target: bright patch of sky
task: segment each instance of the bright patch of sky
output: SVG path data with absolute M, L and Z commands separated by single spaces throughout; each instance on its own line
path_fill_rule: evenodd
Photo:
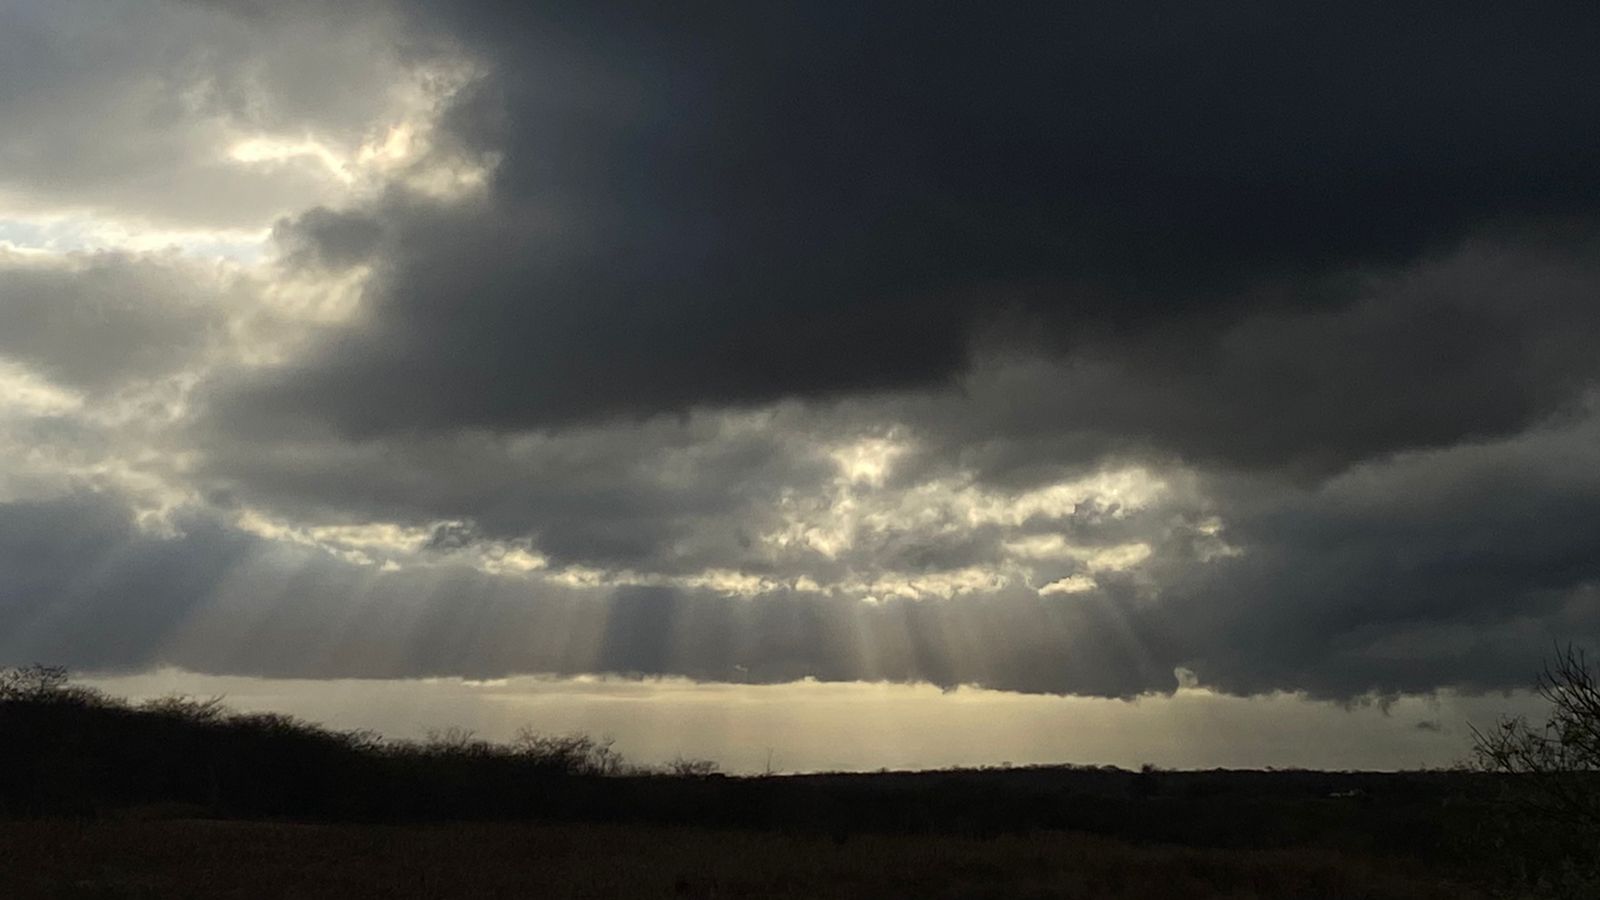
M 0 247 L 14 251 L 58 254 L 118 250 L 141 252 L 171 251 L 197 257 L 226 259 L 242 263 L 255 263 L 265 258 L 270 229 L 209 231 L 159 228 L 82 213 L 67 213 L 55 215 L 34 215 L 0 211 Z
M 451 679 L 314 681 L 207 675 L 168 669 L 141 674 L 88 678 L 85 683 L 137 700 L 171 695 L 220 696 L 235 710 L 283 712 L 343 729 L 370 729 L 393 738 L 420 739 L 431 729 L 464 728 L 488 740 L 509 740 L 524 726 L 546 733 L 582 732 L 615 739 L 617 749 L 635 763 L 661 764 L 678 756 L 711 759 L 731 773 L 837 771 L 994 765 L 1073 764 L 1210 768 L 1310 767 L 1332 769 L 1388 769 L 1451 765 L 1470 751 L 1470 726 L 1490 723 L 1509 709 L 1537 715 L 1540 701 L 1524 692 L 1508 697 L 1463 696 L 1452 692 L 1341 704 L 1281 693 L 1248 698 L 1214 693 L 1196 682 L 1193 672 L 1176 672 L 1177 690 L 1130 700 L 1022 694 L 970 688 L 948 691 L 918 684 L 798 682 L 778 685 L 706 684 L 679 678 L 639 680 L 585 676 L 573 678 L 519 677 L 480 682 Z

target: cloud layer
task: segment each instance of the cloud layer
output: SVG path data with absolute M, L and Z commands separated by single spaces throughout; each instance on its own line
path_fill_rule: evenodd
M 583 4 L 373 2 L 21 5 L 0 44 L 0 164 L 0 658 L 128 670 L 167 664 L 220 673 L 340 678 L 617 672 L 722 681 L 883 680 L 1123 697 L 1174 689 L 1181 677 L 1232 694 L 1302 691 L 1320 697 L 1519 687 L 1552 639 L 1600 635 L 1600 353 L 1600 133 L 1590 14 L 1477 6 L 1443 22 L 1400 7 L 1356 14 L 1317 4 L 1018 6 L 1005 10 L 745 5 L 623 14 Z

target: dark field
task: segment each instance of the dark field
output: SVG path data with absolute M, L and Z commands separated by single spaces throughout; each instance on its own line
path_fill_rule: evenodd
M 1483 895 L 1431 873 L 1422 864 L 1324 849 L 1230 850 L 1142 846 L 1082 834 L 1050 832 L 982 838 L 942 835 L 857 835 L 841 841 L 826 836 L 659 826 L 493 824 L 351 825 L 182 820 L 0 823 L 0 896 L 84 898 L 281 897 L 309 898 L 455 897 L 646 898 L 867 898 L 900 897 L 939 898 L 1471 898 Z

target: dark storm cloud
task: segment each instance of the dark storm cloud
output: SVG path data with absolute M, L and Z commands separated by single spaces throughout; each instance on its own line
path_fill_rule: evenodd
M 1162 601 L 1151 614 L 1186 643 L 1189 665 L 1209 684 L 1230 692 L 1251 693 L 1289 684 L 1337 697 L 1368 690 L 1407 691 L 1450 682 L 1483 689 L 1524 685 L 1530 664 L 1558 641 L 1591 642 L 1600 638 L 1600 435 L 1592 414 L 1578 423 L 1538 429 L 1510 441 L 1408 455 L 1388 464 L 1361 466 L 1315 489 L 1271 490 L 1254 481 L 1218 487 L 1219 505 L 1231 512 L 1227 534 L 1245 553 L 1163 576 Z
M 1250 312 L 1342 308 L 1356 299 L 1341 274 L 1402 265 L 1489 226 L 1593 218 L 1600 198 L 1600 103 L 1589 89 L 1600 16 L 1565 6 L 1561 15 L 1486 3 L 1435 17 L 1405 3 L 1354 11 L 1326 4 L 1031 6 L 759 5 L 622 10 L 585 4 L 484 4 L 418 4 L 418 17 L 463 43 L 487 72 L 445 115 L 448 142 L 465 157 L 497 160 L 485 197 L 447 203 L 396 194 L 361 211 L 382 233 L 369 320 L 273 378 L 224 395 L 225 416 L 267 429 L 318 419 L 354 435 L 473 426 L 502 430 L 709 405 L 947 384 L 967 366 L 974 333 L 999 318 L 1035 326 L 1052 352 L 1094 340 L 1142 347 L 1143 335 L 1185 332 L 1200 356 L 1224 351 L 1221 333 Z M 1545 409 L 1543 395 L 1486 416 L 1442 416 L 1399 443 L 1439 443 L 1484 431 L 1500 433 Z M 328 212 L 303 218 L 294 241 L 314 243 Z M 1344 373 L 1312 370 L 1301 377 L 1323 383 Z M 1375 425 L 1380 450 L 1396 427 Z
M 1005 353 L 967 375 L 962 392 L 902 406 L 902 416 L 921 424 L 932 460 L 957 459 L 995 481 L 1029 483 L 1092 460 L 1139 457 L 1210 467 L 1287 471 L 1297 476 L 1322 477 L 1360 460 L 1409 448 L 1438 447 L 1515 433 L 1548 418 L 1573 413 L 1600 376 L 1600 358 L 1592 343 L 1600 328 L 1600 244 L 1593 240 L 1498 236 L 1476 240 L 1403 269 L 1348 277 L 1349 302 L 1336 308 L 1275 310 L 1245 317 L 1205 336 L 1183 327 L 1153 329 L 1137 342 L 1085 341 L 1067 363 Z

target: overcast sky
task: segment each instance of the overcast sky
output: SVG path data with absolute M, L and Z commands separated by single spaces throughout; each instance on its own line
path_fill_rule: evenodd
M 1428 710 L 1524 687 L 1554 643 L 1600 638 L 1600 6 L 1569 4 L 1266 3 L 632 3 L 399 0 L 0 0 L 0 663 L 47 661 L 108 677 L 277 680 L 388 679 L 387 697 L 437 695 L 436 679 L 503 680 L 540 695 L 609 675 L 722 717 L 792 705 L 791 732 L 827 713 L 839 728 L 901 696 L 919 727 L 966 730 L 971 709 L 1024 722 L 1119 708 L 1154 730 L 1192 720 L 1199 695 L 1294 740 L 1376 700 L 1422 711 L 1400 724 L 1445 739 Z M 1075 752 L 999 733 L 962 760 Z M 1376 736 L 1360 764 L 1416 762 Z M 599 700 L 586 688 L 555 691 L 578 711 Z M 881 759 L 946 760 L 924 749 Z

